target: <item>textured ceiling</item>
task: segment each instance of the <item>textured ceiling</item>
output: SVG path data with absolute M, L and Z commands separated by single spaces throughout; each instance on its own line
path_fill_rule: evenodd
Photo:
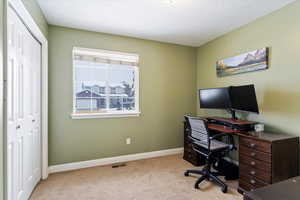
M 37 0 L 47 19 L 50 24 L 93 31 L 120 35 L 185 45 L 194 46 L 198 46 L 235 29 L 256 19 L 272 12 L 294 1 L 295 0 Z

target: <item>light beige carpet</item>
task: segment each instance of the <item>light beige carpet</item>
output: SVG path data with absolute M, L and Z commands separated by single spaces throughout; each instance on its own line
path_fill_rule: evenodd
M 40 183 L 32 194 L 31 200 L 197 200 L 241 200 L 242 196 L 236 191 L 237 181 L 226 181 L 229 186 L 229 190 L 227 194 L 223 194 L 218 186 L 206 181 L 200 184 L 200 189 L 194 189 L 194 184 L 196 180 L 196 176 L 185 177 L 183 174 L 186 169 L 191 169 L 196 168 L 182 159 L 182 155 L 177 155 L 150 159 L 128 162 L 125 167 L 115 168 L 108 166 L 95 167 L 50 175 L 48 179 Z

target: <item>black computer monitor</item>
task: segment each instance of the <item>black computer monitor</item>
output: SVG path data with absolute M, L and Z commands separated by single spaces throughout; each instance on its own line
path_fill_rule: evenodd
M 231 112 L 233 119 L 236 119 L 235 110 L 242 111 L 259 113 L 259 110 L 256 98 L 255 90 L 254 85 L 245 85 L 243 86 L 234 86 L 223 88 L 200 89 L 199 92 L 200 108 L 209 109 L 225 109 Z
M 234 86 L 230 87 L 230 88 L 231 108 L 235 110 L 245 111 L 250 112 L 259 113 L 259 110 L 256 97 L 255 89 L 254 85 L 244 85 L 242 86 Z
M 199 90 L 200 108 L 213 109 L 230 109 L 231 107 L 230 99 L 229 88 L 227 87 L 225 88 L 219 88 L 201 89 Z

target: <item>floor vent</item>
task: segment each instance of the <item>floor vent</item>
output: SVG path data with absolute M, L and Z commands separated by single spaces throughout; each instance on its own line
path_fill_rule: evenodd
M 112 165 L 112 169 L 113 168 L 125 167 L 127 165 L 124 163 L 120 163 L 122 164 L 118 164 Z

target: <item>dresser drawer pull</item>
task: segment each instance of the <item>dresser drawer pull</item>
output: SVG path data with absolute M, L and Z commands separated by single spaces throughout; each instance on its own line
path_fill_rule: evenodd
M 251 142 L 250 147 L 254 148 L 256 145 L 257 144 L 252 143 Z
M 251 175 L 255 175 L 257 173 L 255 171 L 251 171 L 250 173 Z
M 251 179 L 250 182 L 251 184 L 255 184 L 257 182 L 255 180 Z
M 250 164 L 254 166 L 256 163 L 253 161 L 252 160 Z
M 252 157 L 255 157 L 256 155 L 255 151 L 254 153 L 253 151 L 251 154 Z

